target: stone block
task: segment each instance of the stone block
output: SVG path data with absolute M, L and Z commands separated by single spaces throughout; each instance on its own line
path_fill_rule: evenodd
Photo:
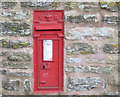
M 78 39 L 82 40 L 86 39 L 94 41 L 95 40 L 100 40 L 108 38 L 112 38 L 114 33 L 114 29 L 113 28 L 103 27 L 78 27 L 71 29 L 67 32 L 66 39 L 72 40 L 76 40 L 76 39 L 80 40 Z
M 1 40 L 0 41 L 0 47 L 5 48 L 13 48 L 14 49 L 27 47 L 31 47 L 31 43 L 29 42 L 22 42 L 18 40 L 13 40 L 3 39 Z
M 80 63 L 82 60 L 82 58 L 68 58 L 67 61 L 67 63 Z
M 26 12 L 21 12 L 23 11 L 19 12 L 15 12 L 11 11 L 13 12 L 10 11 L 8 12 L 2 12 L 2 16 L 5 17 L 9 17 L 13 19 L 11 20 L 22 20 L 27 18 L 28 14 L 27 10 Z
M 119 53 L 118 45 L 109 44 L 105 44 L 103 47 L 103 51 L 106 53 L 110 54 L 114 54 Z
M 30 25 L 26 23 L 11 23 L 3 22 L 1 23 L 0 24 L 0 35 L 4 35 L 13 36 L 27 36 L 31 35 L 30 29 Z
M 78 72 L 91 73 L 104 74 L 109 74 L 113 72 L 117 71 L 117 67 L 110 67 L 106 66 L 102 67 L 96 66 L 84 66 L 80 65 L 82 66 L 69 66 L 66 68 L 66 72 Z
M 31 61 L 31 57 L 30 54 L 23 52 L 14 52 L 14 53 L 8 56 L 8 59 L 11 61 Z
M 118 25 L 119 21 L 118 16 L 105 16 L 107 17 L 102 17 L 102 22 L 112 25 Z
M 74 23 L 78 23 L 76 24 L 81 23 L 97 23 L 97 19 L 96 15 L 86 14 L 82 14 L 78 16 L 71 15 L 73 16 L 66 16 L 66 20 L 69 22 Z
M 106 0 L 100 0 L 100 7 L 104 9 L 110 10 L 110 11 L 114 12 L 118 11 L 119 3 L 120 2 L 109 2 Z
M 14 80 L 6 79 L 8 80 L 3 80 L 2 83 L 2 88 L 9 91 L 18 91 L 19 89 L 20 84 L 20 80 Z
M 12 76 L 16 77 L 14 76 L 21 77 L 31 77 L 32 75 L 32 74 L 24 72 L 11 72 L 8 70 L 2 70 L 2 74 L 5 75 Z
M 80 10 L 87 11 L 97 11 L 98 9 L 98 5 L 96 3 L 92 2 L 78 2 L 78 7 Z
M 68 80 L 69 83 L 68 88 L 69 91 L 77 91 L 84 90 L 88 90 L 99 87 L 101 82 L 101 79 L 98 77 L 88 77 L 84 79 L 80 78 L 76 79 L 78 78 L 69 78 L 69 82 Z
M 3 68 L 16 69 L 28 69 L 30 67 L 30 63 L 28 62 L 15 62 L 17 61 L 12 62 L 7 60 L 3 60 L 2 62 L 2 66 Z
M 2 2 L 2 4 L 1 4 L 3 9 L 7 9 L 15 7 L 17 4 L 17 2 Z
M 72 45 L 71 43 L 69 47 L 67 47 L 67 53 L 68 55 L 73 54 L 73 55 L 84 54 L 94 54 L 95 53 L 92 46 L 86 43 L 73 43 Z
M 19 2 L 21 3 L 21 7 L 35 7 L 46 8 L 50 8 L 59 7 L 60 4 L 61 3 L 55 0 L 52 0 L 52 2 Z
M 30 80 L 26 80 L 28 79 L 24 80 L 24 91 L 25 93 L 29 93 L 31 90 L 31 84 Z

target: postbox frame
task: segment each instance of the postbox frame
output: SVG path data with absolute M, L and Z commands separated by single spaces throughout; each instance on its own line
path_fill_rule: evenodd
M 34 10 L 33 12 L 33 26 L 34 25 L 34 13 L 37 12 L 62 12 L 62 17 L 63 15 L 62 20 L 61 33 L 52 33 L 53 30 L 43 31 L 46 32 L 46 33 L 43 33 L 47 35 L 49 34 L 56 35 L 60 38 L 55 37 L 57 38 L 43 38 L 42 40 L 41 35 L 42 34 L 38 34 L 34 32 L 35 29 L 34 26 L 33 27 L 33 36 L 34 40 L 33 39 L 34 43 L 33 47 L 34 45 L 33 55 L 34 71 L 34 93 L 59 93 L 63 92 L 64 86 L 63 88 L 64 84 L 64 10 Z M 43 39 L 52 40 L 58 40 L 60 44 L 58 45 L 61 45 L 61 49 L 62 48 L 60 53 L 62 54 L 59 56 L 62 56 L 60 60 L 61 60 L 62 63 L 60 63 L 61 67 L 60 65 L 59 68 L 60 66 L 59 71 L 62 71 L 60 72 L 59 73 L 60 77 L 59 75 L 59 82 L 60 80 L 59 84 L 59 88 L 57 89 L 43 89 L 39 88 L 37 82 L 38 84 L 38 76 L 37 72 L 40 70 L 37 70 L 39 65 L 38 65 L 37 61 L 38 63 L 38 57 L 37 59 L 38 55 L 37 56 L 38 52 L 38 46 L 37 48 L 38 41 L 43 40 Z M 53 62 L 54 60 L 54 55 L 53 57 Z M 60 32 L 59 29 L 58 32 Z M 47 33 L 48 31 L 50 32 L 48 33 Z

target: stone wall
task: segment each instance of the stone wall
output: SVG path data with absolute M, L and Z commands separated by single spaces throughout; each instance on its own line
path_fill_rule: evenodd
M 118 94 L 118 87 L 119 83 L 118 78 L 118 64 L 119 62 L 118 57 L 119 51 L 118 47 L 119 47 L 118 39 L 120 35 L 118 33 L 120 29 L 118 29 L 119 19 L 118 15 L 119 7 L 119 2 L 107 2 L 103 0 L 100 0 L 100 2 L 60 2 L 56 1 L 52 2 L 21 2 L 18 0 L 15 2 L 0 2 L 0 47 L 2 48 L 0 52 L 0 72 L 2 76 L 2 91 L 1 89 L 3 95 L 34 95 L 34 85 L 33 87 L 34 82 L 33 73 L 34 73 L 33 68 L 33 36 L 32 38 L 33 30 L 33 10 L 64 10 L 65 14 L 65 30 L 64 65 L 64 89 L 63 93 L 53 93 L 49 95 L 105 95 L 114 95 Z M 45 94 L 48 95 L 50 94 Z

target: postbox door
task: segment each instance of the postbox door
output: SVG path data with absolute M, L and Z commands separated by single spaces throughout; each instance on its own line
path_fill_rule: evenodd
M 38 60 L 39 64 L 38 62 L 39 65 L 38 70 L 38 75 L 39 79 L 38 84 L 39 89 L 43 89 L 46 88 L 44 89 L 55 88 L 59 88 L 59 59 L 58 61 L 59 55 L 59 40 L 53 39 L 39 39 L 38 52 L 39 50 L 38 56 L 39 60 L 38 58 L 39 62 Z

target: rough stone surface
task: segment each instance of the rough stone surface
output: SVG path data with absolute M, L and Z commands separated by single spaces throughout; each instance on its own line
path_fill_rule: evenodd
M 113 96 L 117 95 L 115 96 L 117 97 L 119 94 L 120 96 L 120 92 L 107 92 L 103 94 Z
M 77 8 L 78 6 L 78 2 L 65 2 L 65 9 L 68 10 L 72 10 Z
M 31 43 L 27 42 L 22 42 L 18 40 L 13 40 L 3 39 L 1 40 L 0 41 L 0 47 L 5 48 L 14 48 L 14 49 L 26 47 L 31 47 Z
M 84 79 L 78 78 L 80 79 L 70 78 L 69 81 L 68 90 L 71 91 L 77 91 L 84 90 L 88 90 L 99 87 L 101 82 L 100 78 L 98 77 L 94 77 L 90 78 L 92 77 L 88 77 Z
M 78 39 L 82 40 L 81 39 L 96 40 L 99 40 L 113 37 L 114 31 L 114 30 L 115 29 L 106 27 L 102 27 L 96 28 L 98 27 L 75 27 L 77 28 L 70 29 L 66 36 L 66 39 L 74 40 Z
M 115 54 L 119 52 L 118 47 L 118 45 L 109 44 L 105 44 L 103 47 L 103 51 L 106 53 L 113 54 Z
M 90 64 L 106 64 L 113 65 L 117 65 L 119 60 L 118 59 L 118 58 L 114 56 L 114 57 L 103 59 L 89 58 L 86 59 L 86 62 Z
M 102 22 L 104 22 L 108 24 L 114 25 L 118 25 L 119 21 L 118 17 L 116 16 L 107 16 L 102 18 Z
M 113 85 L 118 85 L 116 86 L 120 85 L 119 76 L 112 76 L 110 80 L 110 83 Z
M 98 10 L 98 6 L 93 2 L 82 2 L 84 3 L 80 2 L 78 3 L 78 7 L 80 10 L 87 11 L 94 11 Z
M 86 43 L 75 43 L 71 44 L 68 48 L 67 46 L 67 53 L 68 55 L 72 54 L 76 54 L 74 55 L 79 54 L 94 54 L 94 51 L 92 46 Z
M 30 64 L 29 62 L 12 62 L 7 60 L 3 60 L 2 63 L 2 67 L 4 68 L 17 69 L 25 69 L 29 68 Z
M 13 80 L 13 81 L 8 79 L 3 81 L 2 82 L 2 88 L 6 90 L 13 91 L 18 91 L 19 89 L 20 81 L 18 80 Z
M 69 66 L 66 68 L 66 72 L 81 72 L 90 73 L 94 73 L 103 74 L 101 73 L 105 74 L 103 73 L 109 73 L 107 74 L 117 71 L 117 68 L 113 67 L 107 67 L 103 66 L 105 67 L 93 66 Z
M 15 6 L 16 6 L 17 2 L 2 2 L 2 4 L 1 4 L 3 9 L 7 9 L 12 8 Z
M 21 7 L 36 7 L 45 8 L 58 7 L 60 4 L 60 2 L 56 2 L 58 1 L 53 0 L 53 2 L 19 2 L 21 3 Z
M 31 90 L 31 84 L 30 80 L 27 80 L 27 78 L 24 82 L 24 91 L 25 93 L 29 93 Z
M 82 60 L 82 58 L 68 58 L 67 61 L 67 63 L 80 63 Z
M 0 56 L 3 56 L 7 54 L 7 52 L 0 52 Z
M 27 18 L 28 14 L 27 10 L 26 12 L 12 12 L 8 11 L 10 12 L 2 12 L 2 16 L 7 17 L 8 17 L 12 18 L 12 20 L 22 20 L 26 18 Z
M 93 11 L 98 9 L 98 6 L 96 4 L 92 2 L 93 3 L 89 2 L 66 2 L 65 5 L 65 9 L 68 10 L 73 10 L 78 8 L 79 9 L 85 11 Z
M 107 9 L 114 12 L 117 11 L 118 11 L 119 3 L 117 2 L 108 2 L 105 0 L 100 0 L 100 7 L 106 9 Z
M 8 59 L 11 61 L 30 61 L 31 59 L 31 58 L 30 54 L 23 52 L 14 52 L 14 53 L 8 56 Z
M 95 23 L 97 22 L 97 18 L 96 15 L 92 15 L 88 14 L 88 15 L 83 14 L 78 16 L 71 15 L 73 16 L 66 16 L 66 20 L 69 22 L 74 23 L 92 23 L 90 22 Z
M 2 22 L 4 23 L 0 23 L 0 35 L 4 35 L 13 36 L 29 36 L 31 34 L 30 29 L 30 25 L 26 23 L 12 23 Z M 21 15 L 20 14 L 20 16 L 21 16 Z
M 31 77 L 32 75 L 28 73 L 24 72 L 11 72 L 8 70 L 2 70 L 2 74 L 5 75 L 12 76 L 25 77 Z

